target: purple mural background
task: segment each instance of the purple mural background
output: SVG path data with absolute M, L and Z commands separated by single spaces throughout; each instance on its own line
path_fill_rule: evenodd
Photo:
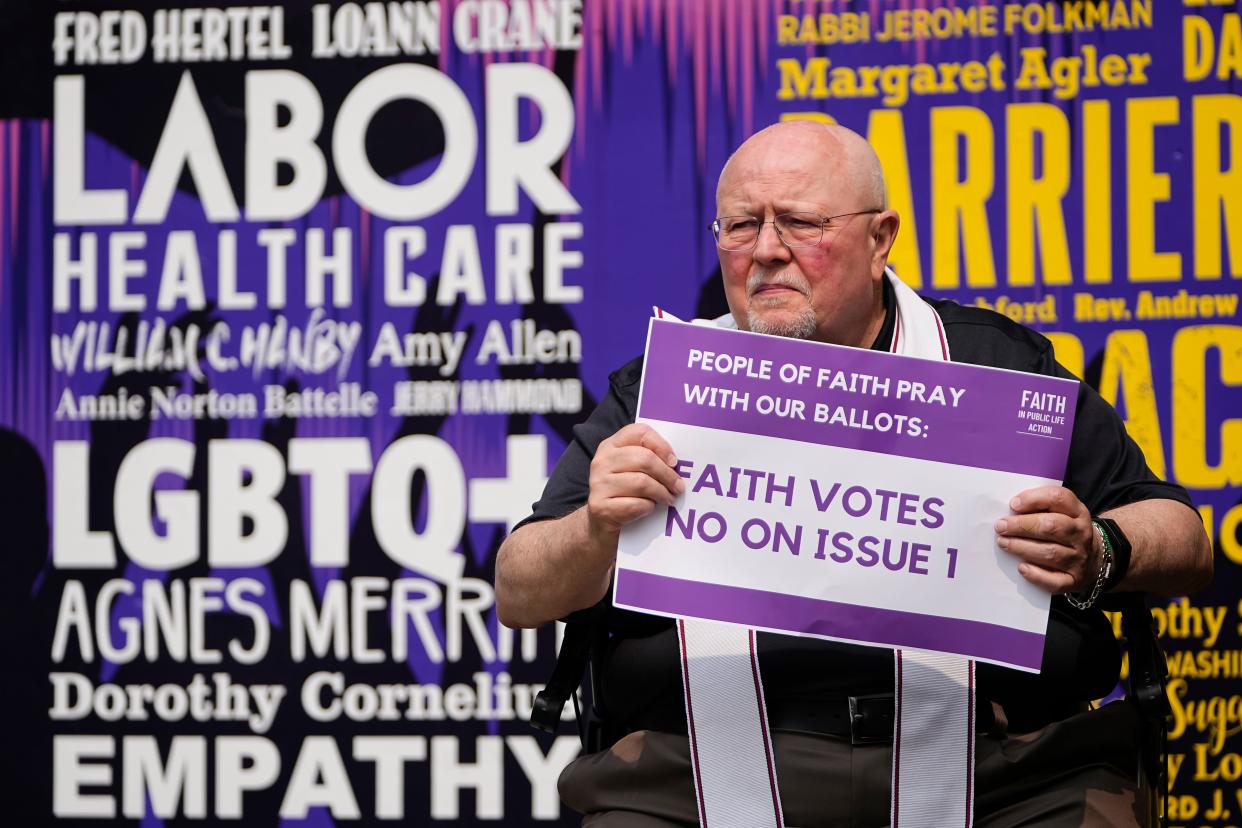
M 711 233 L 716 175 L 727 156 L 753 130 L 785 117 L 830 117 L 869 136 L 880 152 L 903 224 L 893 266 L 919 291 L 994 307 L 1052 336 L 1062 362 L 1116 403 L 1155 471 L 1188 487 L 1217 546 L 1215 583 L 1198 596 L 1152 602 L 1171 660 L 1173 824 L 1225 826 L 1242 817 L 1240 748 L 1242 448 L 1242 336 L 1236 303 L 1242 270 L 1241 49 L 1237 7 L 1111 2 L 1087 25 L 1082 4 L 1004 4 L 647 0 L 527 3 L 443 2 L 253 6 L 237 56 L 156 60 L 153 36 L 168 10 L 143 5 L 137 57 L 124 58 L 126 21 L 101 3 L 11 5 L 1 17 L 8 85 L 0 113 L 0 419 L 5 475 L 5 638 L 12 670 L 4 706 L 17 748 L 5 752 L 23 822 L 130 820 L 153 826 L 242 816 L 247 824 L 325 825 L 402 816 L 431 824 L 574 822 L 554 798 L 555 773 L 577 750 L 571 720 L 555 738 L 533 732 L 519 714 L 551 669 L 555 630 L 513 635 L 497 626 L 490 593 L 495 552 L 506 530 L 525 514 L 577 422 L 605 392 L 607 373 L 640 352 L 653 302 L 684 318 L 724 311 Z M 279 106 L 264 134 L 246 91 L 283 71 L 298 74 L 274 90 L 312 89 L 323 115 L 310 147 L 284 132 L 284 147 L 325 159 L 319 196 L 280 220 L 249 218 L 247 144 L 315 108 Z M 406 87 L 364 129 L 365 158 L 334 145 L 337 112 L 378 71 L 401 64 L 436 73 L 469 107 L 446 127 L 426 101 L 434 85 Z M 428 180 L 471 127 L 477 142 L 458 192 L 410 220 L 368 207 L 335 155 L 401 187 Z M 158 687 L 192 685 L 195 676 L 284 693 L 269 721 L 154 710 Z M 244 362 L 243 337 L 270 335 L 279 322 L 339 347 L 356 335 L 349 360 Z M 199 335 L 195 356 L 91 371 L 85 349 L 138 356 L 134 340 L 156 327 Z M 542 138 L 567 147 L 518 164 L 515 209 L 488 207 L 488 182 L 513 167 L 487 165 L 488 139 L 536 148 Z M 161 142 L 186 150 L 165 215 L 137 220 Z M 423 277 L 424 299 L 399 306 L 385 289 L 394 229 L 421 228 L 421 250 L 407 248 L 393 272 Z M 269 395 L 343 391 L 346 414 L 272 412 L 263 411 Z M 474 52 L 480 17 L 500 9 L 525 41 Z M 488 97 L 505 95 L 504 69 L 535 67 L 518 77 L 513 135 L 488 118 Z M 269 291 L 272 250 L 288 235 L 284 306 Z M 220 307 L 234 239 L 236 291 L 254 293 L 254 308 Z M 86 201 L 105 190 L 127 205 L 115 221 L 92 220 Z M 307 306 L 307 267 L 328 268 L 321 309 Z M 389 335 L 415 335 L 406 361 L 375 349 Z M 154 768 L 186 766 L 180 785 L 146 788 Z M 519 33 L 522 10 L 559 17 L 563 24 Z M 82 182 L 58 205 L 56 189 L 81 157 Z M 143 400 L 126 416 L 99 413 L 125 395 Z M 387 766 L 373 752 L 404 756 L 398 791 Z M 123 688 L 151 687 L 142 719 Z M 275 174 L 275 191 L 307 172 L 284 163 Z M 93 273 L 73 276 L 92 242 L 98 249 Z M 981 65 L 980 91 L 968 89 L 963 64 Z M 398 20 L 434 22 L 401 41 Z M 347 408 L 370 391 L 374 413 Z M 94 311 L 83 306 L 86 280 L 98 293 Z M 231 200 L 237 219 L 209 216 Z M 166 128 L 183 94 L 182 126 Z M 86 342 L 68 371 L 75 334 Z M 81 122 L 80 145 L 62 117 Z M 119 292 L 114 273 L 136 273 Z

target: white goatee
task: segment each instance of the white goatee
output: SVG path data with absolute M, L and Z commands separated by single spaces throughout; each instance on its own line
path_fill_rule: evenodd
M 811 339 L 816 332 L 817 322 L 814 311 L 809 305 L 810 297 L 810 287 L 805 279 L 784 270 L 773 274 L 752 273 L 748 280 L 747 291 L 750 301 L 747 311 L 748 329 L 753 332 L 798 339 Z M 765 303 L 763 298 L 755 296 L 755 291 L 762 285 L 777 285 L 795 290 L 803 294 L 808 299 L 808 304 L 802 311 L 792 314 L 781 314 L 781 318 L 775 319 L 766 316 L 762 313 Z

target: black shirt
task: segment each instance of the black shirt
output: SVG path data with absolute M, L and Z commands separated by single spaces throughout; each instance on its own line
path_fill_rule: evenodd
M 1060 597 L 1053 602 L 1041 673 L 1035 675 L 987 664 L 978 664 L 978 697 L 1001 702 L 1013 719 L 1025 709 L 1058 707 L 1066 703 L 1103 697 L 1117 684 L 1120 650 L 1105 617 L 1097 610 L 1077 611 Z M 672 620 L 608 607 L 604 616 L 610 635 L 600 683 L 609 714 L 646 728 L 684 730 L 680 665 Z M 1115 410 L 1087 385 L 1081 382 L 1064 484 L 1095 514 L 1135 501 L 1162 497 L 1192 505 L 1183 488 L 1155 478 Z M 796 636 L 758 633 L 759 662 L 768 704 L 790 698 L 819 699 L 892 691 L 894 678 L 892 651 Z M 1056 362 L 1048 339 L 993 312 L 944 300 L 925 299 L 941 316 L 953 361 L 1073 379 L 1072 375 Z M 585 422 L 579 425 L 527 521 L 561 517 L 581 507 L 587 499 L 590 462 L 599 444 L 635 418 L 642 367 L 641 356 L 611 374 L 609 393 Z M 895 315 L 892 288 L 885 279 L 886 320 L 871 349 L 888 351 L 891 346 Z

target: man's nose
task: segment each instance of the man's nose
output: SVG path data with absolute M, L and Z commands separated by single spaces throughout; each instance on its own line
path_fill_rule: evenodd
M 787 261 L 792 257 L 789 249 L 782 240 L 774 222 L 769 221 L 760 224 L 758 237 L 753 255 L 756 260 L 761 262 L 776 261 Z

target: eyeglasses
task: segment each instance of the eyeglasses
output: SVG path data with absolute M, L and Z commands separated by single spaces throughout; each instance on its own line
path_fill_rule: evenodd
M 813 247 L 822 240 L 824 229 L 836 220 L 858 215 L 882 212 L 878 207 L 866 210 L 846 213 L 825 217 L 813 212 L 791 212 L 778 215 L 771 221 L 764 221 L 752 216 L 718 216 L 710 226 L 719 249 L 730 252 L 751 251 L 757 244 L 763 225 L 772 224 L 775 228 L 779 238 L 789 248 Z

